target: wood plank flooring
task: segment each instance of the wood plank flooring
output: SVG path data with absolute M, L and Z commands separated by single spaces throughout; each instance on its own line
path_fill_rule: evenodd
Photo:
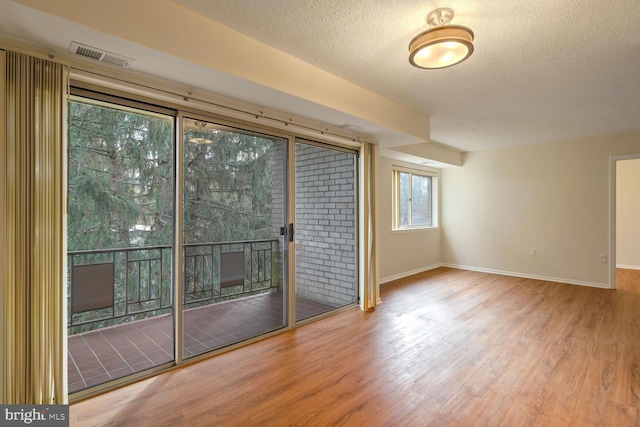
M 351 310 L 213 358 L 71 405 L 71 426 L 485 426 L 640 426 L 640 271 L 620 270 L 617 291 L 442 268 L 383 286 L 383 304 L 370 313 Z

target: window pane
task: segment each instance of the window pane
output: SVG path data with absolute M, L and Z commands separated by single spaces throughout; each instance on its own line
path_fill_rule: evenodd
M 411 226 L 422 226 L 431 225 L 431 177 L 412 175 L 412 192 L 411 215 L 412 217 Z
M 184 117 L 183 122 L 183 214 L 184 220 L 183 243 L 183 337 L 182 354 L 185 359 L 285 327 L 287 323 L 288 295 L 284 272 L 286 243 L 281 231 L 286 219 L 286 164 L 287 143 L 286 139 L 218 125 L 213 123 Z
M 172 318 L 172 249 L 174 213 L 173 169 L 174 117 L 73 96 L 68 105 L 68 168 L 67 293 L 68 357 L 70 361 L 68 373 L 69 392 L 73 393 L 172 361 L 174 350 Z
M 355 153 L 297 142 L 295 154 L 295 209 L 296 215 L 295 244 L 295 276 L 296 322 L 357 302 L 358 287 L 357 266 L 357 174 Z
M 165 245 L 171 244 L 173 236 L 173 162 L 172 158 L 173 142 L 173 123 L 172 118 L 130 109 L 102 106 L 89 100 L 79 99 L 69 103 L 69 184 L 68 251 Z
M 399 188 L 400 186 L 399 195 L 399 227 L 410 227 L 409 216 L 409 212 L 410 180 L 410 174 L 401 172 L 399 174 Z

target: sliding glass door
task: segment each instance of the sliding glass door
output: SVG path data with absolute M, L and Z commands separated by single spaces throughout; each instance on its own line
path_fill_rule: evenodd
M 286 220 L 286 177 L 287 139 L 218 125 L 202 119 L 183 118 L 183 340 L 182 357 L 186 358 L 251 338 L 287 326 L 287 291 L 285 283 L 284 254 L 287 248 L 283 233 Z
M 68 358 L 70 394 L 97 387 L 108 388 L 107 383 L 159 371 L 187 359 L 281 329 L 295 326 L 295 322 L 358 303 L 357 248 L 357 152 L 299 139 L 292 145 L 293 137 L 237 127 L 202 116 L 73 87 L 69 107 L 68 170 Z M 295 285 L 289 285 L 288 272 L 295 270 Z M 295 261 L 289 259 L 289 246 L 295 247 Z
M 346 306 L 358 303 L 357 255 L 357 153 L 351 150 L 323 145 L 310 141 L 298 139 L 295 146 L 295 208 L 296 222 L 295 245 L 295 268 L 296 322 Z
M 69 102 L 67 259 L 68 271 L 68 377 L 70 393 L 95 386 L 170 362 L 174 359 L 172 302 L 173 172 L 174 117 L 158 109 L 151 111 L 144 106 L 107 97 L 93 98 L 74 96 Z

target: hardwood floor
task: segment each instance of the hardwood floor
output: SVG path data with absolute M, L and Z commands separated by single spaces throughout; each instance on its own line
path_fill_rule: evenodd
M 383 304 L 370 314 L 354 309 L 248 346 L 70 406 L 71 426 L 364 426 L 640 426 L 640 271 L 619 271 L 617 291 L 442 268 L 383 286 Z

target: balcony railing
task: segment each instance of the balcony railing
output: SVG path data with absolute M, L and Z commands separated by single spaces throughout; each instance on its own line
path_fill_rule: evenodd
M 172 246 L 153 246 L 68 252 L 68 265 L 69 307 L 68 320 L 69 334 L 82 332 L 171 312 L 173 299 L 171 271 L 172 267 Z M 255 294 L 280 290 L 280 281 L 277 276 L 278 254 L 278 239 L 267 240 L 241 241 L 184 245 L 183 308 L 190 308 Z

